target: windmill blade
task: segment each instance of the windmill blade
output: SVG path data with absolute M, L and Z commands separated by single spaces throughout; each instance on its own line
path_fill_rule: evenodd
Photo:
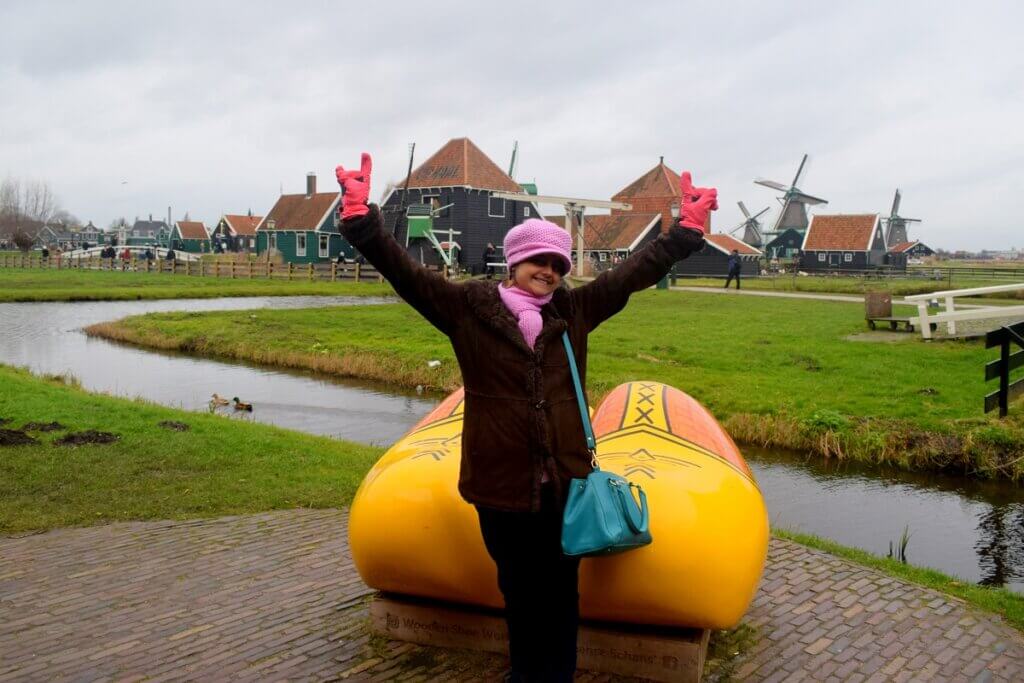
M 910 218 L 898 217 L 898 220 L 908 223 L 911 222 L 922 222 L 922 219 Z
M 806 162 L 809 156 L 805 153 L 803 157 L 795 177 L 791 185 L 792 187 L 796 187 L 798 183 L 801 174 L 805 166 Z
M 780 183 L 762 178 L 755 178 L 754 183 L 784 192 L 787 192 L 790 188 Z
M 898 216 L 898 212 L 901 199 L 901 194 L 899 189 L 897 187 L 895 194 L 890 215 L 894 217 Z
M 758 218 L 770 210 L 770 207 L 766 207 L 750 218 L 756 222 Z
M 791 197 L 805 204 L 811 205 L 824 204 L 828 204 L 827 200 L 809 195 L 798 191 L 792 194 Z
M 738 201 L 737 203 L 740 209 L 744 216 L 748 219 L 750 218 L 750 215 L 747 209 L 742 201 Z
M 728 230 L 728 234 L 733 235 L 740 230 L 746 228 L 748 224 L 746 221 L 744 221 L 729 231 Z

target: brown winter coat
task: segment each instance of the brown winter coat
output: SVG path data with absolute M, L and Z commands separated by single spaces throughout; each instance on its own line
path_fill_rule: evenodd
M 622 309 L 633 292 L 652 286 L 666 274 L 674 262 L 703 247 L 703 240 L 691 231 L 673 227 L 615 268 L 582 287 L 556 289 L 551 302 L 542 308 L 543 327 L 532 351 L 526 343 L 514 317 L 499 298 L 497 281 L 475 280 L 455 284 L 413 262 L 403 247 L 384 229 L 379 209 L 372 205 L 369 215 L 342 222 L 341 232 L 390 282 L 401 297 L 451 340 L 464 382 L 465 398 L 459 492 L 470 503 L 508 511 L 539 510 L 541 479 L 545 470 L 562 482 L 589 474 L 591 466 L 566 354 L 560 336 L 567 328 L 585 387 L 588 334 L 608 318 Z

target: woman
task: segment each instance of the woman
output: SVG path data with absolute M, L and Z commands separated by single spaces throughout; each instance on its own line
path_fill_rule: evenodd
M 508 281 L 471 280 L 457 285 L 415 263 L 384 227 L 379 207 L 367 205 L 372 163 L 364 152 L 359 172 L 337 167 L 336 176 L 343 189 L 341 232 L 392 285 L 398 294 L 451 340 L 463 377 L 465 397 L 459 491 L 477 509 L 484 543 L 497 568 L 499 587 L 505 600 L 513 681 L 570 681 L 575 670 L 579 604 L 577 585 L 579 560 L 561 553 L 561 526 L 569 479 L 588 475 L 591 465 L 565 349 L 559 339 L 567 330 L 585 387 L 588 333 L 625 306 L 630 294 L 658 283 L 675 262 L 704 247 L 703 230 L 709 211 L 717 208 L 717 190 L 693 187 L 688 173 L 683 173 L 681 223 L 625 260 L 619 267 L 576 289 L 561 286 L 571 267 L 571 240 L 567 232 L 547 221 L 531 219 L 512 229 L 505 238 L 504 253 L 509 269 Z

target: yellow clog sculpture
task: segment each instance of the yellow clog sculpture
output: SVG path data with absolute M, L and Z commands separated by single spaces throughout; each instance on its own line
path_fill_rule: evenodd
M 581 613 L 584 618 L 643 624 L 720 629 L 734 626 L 746 610 L 756 589 L 766 559 L 769 531 L 763 498 L 736 445 L 707 410 L 685 393 L 659 382 L 636 382 L 620 385 L 603 400 L 593 417 L 600 467 L 639 483 L 648 494 L 652 545 L 622 554 L 582 560 L 580 574 Z M 366 583 L 377 590 L 490 607 L 502 607 L 494 565 L 484 547 L 475 508 L 461 499 L 457 489 L 462 427 L 463 391 L 454 392 L 395 445 L 374 466 L 363 481 L 351 506 L 349 525 L 350 548 L 357 569 Z

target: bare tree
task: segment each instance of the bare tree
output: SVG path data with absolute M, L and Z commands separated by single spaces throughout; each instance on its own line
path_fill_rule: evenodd
M 51 217 L 49 222 L 54 223 L 58 223 L 67 228 L 81 228 L 83 225 L 82 221 L 76 216 L 64 209 L 57 209 Z
M 23 252 L 28 252 L 32 247 L 34 243 L 34 238 L 27 232 L 20 229 L 14 232 L 12 240 L 15 246 L 19 248 Z
M 41 227 L 46 224 L 58 209 L 56 197 L 47 181 L 29 181 L 25 182 L 15 178 L 8 178 L 0 182 L 0 236 L 13 238 L 16 233 L 23 232 L 34 234 Z

